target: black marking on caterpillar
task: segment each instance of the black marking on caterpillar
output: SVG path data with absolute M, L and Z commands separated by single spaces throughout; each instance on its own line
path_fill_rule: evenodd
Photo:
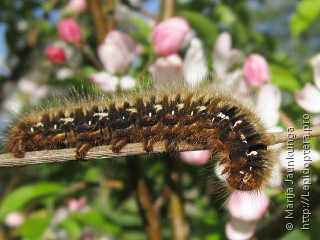
M 151 94 L 150 96 L 140 96 L 136 95 L 121 98 L 116 101 L 103 99 L 77 103 L 65 108 L 57 107 L 45 111 L 32 113 L 22 118 L 11 131 L 8 147 L 8 151 L 18 158 L 23 158 L 26 152 L 30 151 L 69 148 L 75 148 L 76 158 L 83 159 L 90 148 L 101 145 L 110 145 L 113 152 L 117 153 L 128 143 L 141 142 L 146 152 L 152 152 L 154 143 L 158 141 L 164 141 L 167 151 L 176 151 L 179 144 L 200 144 L 205 149 L 210 149 L 213 157 L 220 159 L 220 163 L 224 168 L 222 174 L 226 174 L 228 183 L 231 188 L 243 191 L 257 190 L 264 186 L 270 176 L 270 170 L 272 166 L 271 152 L 267 148 L 270 142 L 266 135 L 266 130 L 261 120 L 250 110 L 239 101 L 221 94 L 203 94 L 197 90 L 191 91 L 184 90 L 184 94 L 174 93 Z

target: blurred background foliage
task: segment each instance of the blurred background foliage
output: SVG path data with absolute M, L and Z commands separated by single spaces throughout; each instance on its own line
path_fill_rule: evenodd
M 128 159 L 118 159 L 32 166 L 17 168 L 0 168 L 0 239 L 147 239 L 141 215 L 133 193 L 135 189 L 132 173 L 134 170 Z M 309 61 L 320 49 L 320 1 L 235 0 L 177 0 L 176 14 L 185 18 L 203 42 L 208 62 L 212 62 L 211 52 L 218 35 L 225 30 L 231 34 L 234 48 L 240 49 L 247 54 L 254 52 L 260 53 L 268 60 L 271 74 L 271 82 L 281 89 L 283 96 L 292 96 L 295 91 L 302 88 L 307 82 L 312 82 L 313 74 Z M 18 0 L 1 0 L 0 5 L 0 82 L 1 92 L 0 101 L 4 102 L 13 93 L 17 83 L 22 78 L 36 78 L 38 84 L 49 86 L 51 92 L 59 96 L 65 94 L 71 86 L 78 90 L 91 86 L 88 75 L 98 70 L 91 60 L 89 55 L 78 55 L 83 50 L 78 49 L 70 66 L 75 71 L 74 75 L 62 81 L 56 77 L 56 69 L 42 56 L 45 49 L 57 36 L 57 24 L 61 18 L 62 10 L 68 1 Z M 225 225 L 230 217 L 223 206 L 227 198 L 219 192 L 212 192 L 212 185 L 219 180 L 213 175 L 213 166 L 195 166 L 182 164 L 182 185 L 185 211 L 189 226 L 190 239 L 225 239 Z M 144 66 L 155 57 L 149 40 L 152 30 L 145 15 L 136 6 L 141 6 L 156 15 L 160 14 L 161 0 L 131 1 L 117 1 L 119 5 L 129 7 L 130 14 L 116 23 L 116 29 L 126 32 L 144 47 L 145 51 L 131 72 L 132 76 L 138 76 L 141 71 L 145 71 Z M 168 218 L 168 183 L 166 179 L 167 166 L 164 160 L 167 156 L 162 155 L 140 156 L 141 168 L 151 189 L 151 198 L 160 204 L 158 211 L 162 233 L 165 239 L 170 239 L 171 233 Z M 318 201 L 312 208 L 311 231 L 300 231 L 297 223 L 296 229 L 291 232 L 283 230 L 276 233 L 276 239 L 320 239 L 320 206 Z M 272 230 L 268 223 L 272 219 L 281 222 L 285 219 L 277 219 L 277 213 L 287 205 L 284 192 L 276 190 L 268 193 L 272 198 L 272 202 L 265 217 L 259 222 L 257 230 L 260 234 L 257 238 L 262 239 L 263 231 Z M 76 18 L 83 29 L 87 43 L 94 54 L 98 46 L 97 36 L 92 26 L 92 19 L 88 10 Z M 292 97 L 288 97 L 281 107 L 298 127 L 302 127 L 301 118 L 303 111 L 294 101 Z M 8 214 L 13 212 L 20 212 L 24 218 L 23 223 L 16 227 L 8 226 L 5 221 Z M 5 109 L 1 109 L 1 129 L 4 133 L 12 119 Z M 320 165 L 315 163 L 312 167 L 312 176 L 320 176 Z M 319 196 L 320 186 L 316 179 L 313 186 L 314 196 Z M 29 97 L 19 96 L 25 100 L 22 108 L 30 106 Z M 107 14 L 107 1 L 102 0 L 103 12 Z M 319 150 L 319 141 L 313 140 L 313 145 Z M 301 174 L 297 172 L 294 179 L 299 179 Z

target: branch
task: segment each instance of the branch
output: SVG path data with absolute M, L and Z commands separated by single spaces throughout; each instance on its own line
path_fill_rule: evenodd
M 133 187 L 134 187 L 135 195 L 144 224 L 147 233 L 148 239 L 153 240 L 163 240 L 161 233 L 160 224 L 155 210 L 153 204 L 150 192 L 145 177 L 143 176 L 143 172 L 140 159 L 136 157 L 130 157 L 128 162 L 131 170 L 131 176 Z
M 182 178 L 182 161 L 173 158 L 171 154 L 167 154 L 166 162 L 167 164 L 167 172 L 166 181 L 168 185 L 171 190 L 171 193 L 169 197 L 168 208 L 168 219 L 170 223 L 171 233 L 173 240 L 184 240 L 189 239 L 189 225 L 185 217 L 184 202 L 182 194 L 182 184 L 181 186 Z
M 16 158 L 9 154 L 4 154 L 0 155 L 0 167 L 6 167 L 23 166 L 32 164 L 51 163 L 63 162 L 75 160 L 75 149 L 60 149 L 58 150 L 45 150 L 39 151 L 27 152 L 25 158 L 21 159 Z M 121 157 L 127 156 L 148 154 L 143 148 L 142 143 L 132 143 L 125 146 L 120 153 L 114 153 L 110 150 L 110 146 L 100 146 L 92 148 L 88 153 L 85 160 L 96 159 L 108 158 Z M 288 132 L 282 132 L 280 133 L 269 133 L 268 135 L 271 140 L 271 145 L 288 141 Z M 302 129 L 299 129 L 294 132 L 296 136 L 294 139 L 301 139 L 310 132 L 310 137 L 320 136 L 320 126 L 311 129 L 311 131 L 307 132 Z M 188 151 L 199 150 L 203 149 L 201 145 L 187 144 L 182 144 L 178 147 L 177 151 Z M 151 153 L 161 153 L 166 152 L 166 150 L 164 142 L 156 142 L 154 145 L 154 151 Z
M 107 32 L 107 28 L 105 19 L 102 6 L 101 5 L 101 0 L 88 0 L 87 2 L 89 6 L 91 18 L 97 35 L 97 39 L 99 44 L 103 42 Z

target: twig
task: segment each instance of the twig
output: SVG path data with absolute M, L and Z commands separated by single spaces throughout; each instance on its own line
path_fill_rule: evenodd
M 169 197 L 168 217 L 170 222 L 172 239 L 175 240 L 184 240 L 188 239 L 189 231 L 189 226 L 185 216 L 184 206 L 183 202 L 182 189 L 181 190 L 182 173 L 181 168 L 182 162 L 176 159 L 169 154 L 166 159 L 168 172 L 166 178 L 168 185 L 172 191 Z
M 176 7 L 176 0 L 164 0 L 162 1 L 161 10 L 161 19 L 163 20 L 171 17 L 175 15 Z
M 104 16 L 103 9 L 101 5 L 101 0 L 88 0 L 87 2 L 89 6 L 91 18 L 97 35 L 97 39 L 99 44 L 103 42 L 107 32 L 107 28 Z
M 25 158 L 19 159 L 14 157 L 10 154 L 4 154 L 0 155 L 0 167 L 6 167 L 23 166 L 32 164 L 51 163 L 64 162 L 69 161 L 76 160 L 75 155 L 75 149 L 60 149 L 58 150 L 46 150 L 30 152 L 27 152 Z M 145 152 L 141 143 L 132 143 L 126 145 L 121 151 L 120 153 L 114 153 L 110 150 L 110 146 L 99 146 L 91 149 L 86 156 L 85 160 L 96 159 L 108 158 L 121 157 L 127 156 L 149 154 Z M 269 133 L 268 135 L 271 140 L 271 145 L 287 141 L 288 139 L 288 132 L 278 132 L 276 133 Z M 295 130 L 296 137 L 293 139 L 301 139 L 310 132 L 310 137 L 320 136 L 320 126 L 311 128 L 311 131 L 307 132 L 302 129 Z M 199 150 L 204 149 L 199 145 L 187 144 L 183 144 L 178 147 L 177 151 L 186 151 Z M 154 151 L 151 153 L 161 153 L 166 152 L 166 150 L 164 142 L 156 142 L 154 145 Z
M 107 8 L 108 12 L 106 24 L 107 32 L 108 33 L 113 30 L 115 29 L 115 21 L 114 17 L 115 9 L 115 0 L 107 0 Z
M 143 175 L 141 165 L 139 159 L 136 157 L 129 157 L 129 163 L 131 171 L 133 187 L 136 195 L 136 199 L 138 203 L 141 215 L 143 219 L 145 227 L 148 237 L 148 239 L 153 240 L 160 240 L 162 239 L 159 221 L 156 213 L 153 207 L 153 203 L 149 191 L 146 181 Z

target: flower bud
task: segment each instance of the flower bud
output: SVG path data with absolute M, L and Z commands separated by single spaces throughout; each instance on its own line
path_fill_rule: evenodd
M 68 18 L 61 20 L 58 25 L 58 31 L 60 38 L 68 42 L 76 44 L 80 43 L 81 39 L 81 29 L 78 23 L 71 18 Z
M 244 74 L 248 83 L 253 86 L 260 86 L 268 80 L 270 79 L 270 75 L 268 63 L 264 57 L 258 54 L 251 54 L 247 59 L 244 64 Z
M 152 44 L 157 54 L 161 56 L 167 56 L 172 54 L 177 53 L 185 38 L 190 29 L 188 22 L 184 18 L 180 17 L 173 17 L 161 22 L 155 27 L 152 34 Z
M 45 55 L 52 64 L 61 64 L 65 63 L 66 59 L 66 55 L 64 49 L 60 47 L 53 46 L 49 46 L 45 51 Z

